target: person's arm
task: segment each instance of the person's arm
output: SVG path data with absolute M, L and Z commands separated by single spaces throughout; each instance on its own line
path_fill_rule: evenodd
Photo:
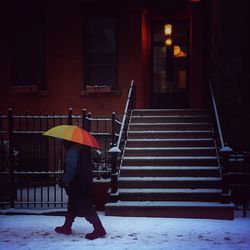
M 78 150 L 74 147 L 70 147 L 66 152 L 65 160 L 64 165 L 64 174 L 62 178 L 63 182 L 65 185 L 67 187 L 71 181 L 72 181 L 75 176 L 77 168 L 78 154 Z

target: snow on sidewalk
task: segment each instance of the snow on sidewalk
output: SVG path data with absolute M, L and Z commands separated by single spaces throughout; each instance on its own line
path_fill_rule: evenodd
M 55 233 L 53 228 L 64 223 L 64 217 L 60 216 L 16 215 L 0 215 L 0 250 L 40 250 L 44 249 L 49 250 L 89 250 L 103 249 L 114 250 L 137 250 L 135 249 L 146 250 L 205 250 L 217 249 L 230 250 L 250 250 L 250 217 L 242 218 L 241 212 L 234 220 L 188 219 L 160 218 L 130 217 L 108 217 L 99 211 L 99 215 L 108 233 L 105 238 L 90 241 L 84 238 L 85 234 L 92 231 L 92 227 L 88 222 L 81 218 L 77 218 L 73 226 L 73 231 L 72 235 L 66 236 Z

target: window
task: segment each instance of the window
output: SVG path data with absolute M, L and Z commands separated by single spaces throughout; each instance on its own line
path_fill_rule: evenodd
M 117 52 L 116 35 L 116 28 L 117 24 L 115 18 L 92 18 L 94 17 L 88 19 L 87 24 L 87 55 L 85 67 L 85 86 L 109 86 L 114 88 L 116 84 L 116 56 Z
M 16 9 L 13 13 L 12 23 L 11 44 L 11 87 L 32 86 L 38 89 L 44 89 L 45 85 L 44 73 L 45 63 L 45 45 L 44 43 L 45 39 L 44 35 L 45 21 L 44 11 L 40 8 L 24 7 L 24 6 Z

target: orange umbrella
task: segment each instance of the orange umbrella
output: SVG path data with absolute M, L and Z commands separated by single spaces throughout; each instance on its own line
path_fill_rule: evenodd
M 74 142 L 88 146 L 99 149 L 100 147 L 98 142 L 97 141 L 90 133 L 83 129 L 77 126 L 71 125 L 60 125 L 55 127 L 54 127 L 43 133 L 43 135 L 48 136 L 54 137 L 70 141 Z

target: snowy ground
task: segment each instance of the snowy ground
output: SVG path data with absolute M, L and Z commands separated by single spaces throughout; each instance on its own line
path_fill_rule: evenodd
M 154 218 L 109 217 L 105 216 L 102 212 L 98 213 L 108 233 L 105 238 L 89 241 L 84 238 L 85 234 L 92 231 L 92 226 L 86 221 L 81 218 L 77 218 L 74 224 L 72 235 L 66 236 L 55 233 L 54 228 L 64 222 L 64 218 L 60 216 L 16 215 L 0 215 L 0 250 L 39 250 L 43 249 L 50 250 L 94 250 L 98 249 L 119 250 L 123 250 L 127 249 L 132 250 L 140 249 L 161 250 L 175 250 L 179 249 L 188 250 L 209 250 L 213 249 L 234 250 L 250 250 L 250 217 L 242 218 L 242 213 L 237 214 L 235 219 L 231 221 L 227 220 L 184 219 Z

